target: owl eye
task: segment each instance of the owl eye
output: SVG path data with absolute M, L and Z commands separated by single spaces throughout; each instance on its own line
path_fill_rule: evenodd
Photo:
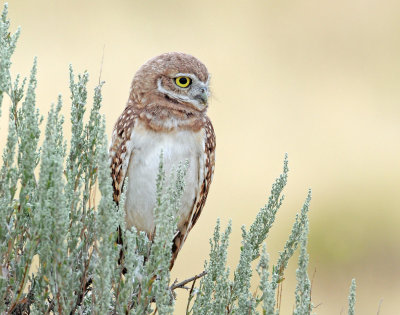
M 175 78 L 175 83 L 180 87 L 184 88 L 188 87 L 191 83 L 191 79 L 188 77 L 184 76 L 180 76 L 180 77 Z

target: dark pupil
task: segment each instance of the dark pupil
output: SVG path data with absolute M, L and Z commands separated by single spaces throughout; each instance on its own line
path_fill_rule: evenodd
M 183 78 L 185 77 L 181 78 L 180 77 L 179 82 L 180 84 L 185 85 L 187 82 L 188 81 L 187 78 Z

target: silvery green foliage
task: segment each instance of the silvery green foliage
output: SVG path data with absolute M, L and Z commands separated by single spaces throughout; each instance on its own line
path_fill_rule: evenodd
M 173 312 L 172 296 L 168 290 L 170 280 L 169 267 L 169 263 L 172 257 L 172 241 L 175 235 L 177 228 L 177 220 L 176 216 L 181 206 L 181 199 L 185 184 L 184 180 L 188 167 L 188 161 L 178 166 L 175 177 L 172 177 L 168 186 L 165 182 L 165 173 L 161 162 L 157 180 L 157 203 L 154 211 L 155 219 L 156 231 L 148 260 L 145 266 L 145 275 L 149 275 L 153 274 L 155 278 L 151 288 L 155 298 L 158 311 L 161 314 L 169 314 Z M 166 192 L 163 188 L 167 187 Z M 162 162 L 162 154 L 160 159 Z M 171 174 L 175 174 L 174 170 Z
M 279 305 L 276 305 L 276 297 L 279 284 L 284 280 L 283 275 L 289 261 L 301 240 L 303 242 L 302 257 L 299 263 L 299 269 L 302 274 L 298 274 L 299 288 L 297 293 L 301 295 L 300 290 L 309 290 L 307 272 L 307 261 L 306 246 L 303 239 L 307 239 L 308 227 L 308 220 L 307 215 L 311 198 L 311 191 L 308 195 L 299 215 L 297 215 L 290 235 L 283 250 L 280 254 L 277 264 L 273 266 L 270 272 L 269 267 L 269 260 L 265 245 L 260 258 L 260 246 L 266 238 L 284 198 L 282 192 L 287 182 L 288 168 L 287 156 L 285 156 L 283 172 L 276 180 L 272 187 L 268 203 L 262 208 L 248 231 L 242 226 L 242 243 L 239 263 L 234 273 L 233 281 L 229 280 L 229 270 L 226 266 L 226 260 L 229 232 L 230 234 L 230 224 L 221 238 L 218 221 L 211 244 L 210 261 L 204 265 L 208 274 L 202 278 L 192 309 L 188 309 L 187 313 L 200 314 L 214 313 L 221 314 L 257 314 L 260 307 L 264 314 L 279 314 Z M 251 290 L 251 279 L 254 274 L 250 263 L 259 258 L 257 271 L 260 276 L 260 285 L 261 295 L 254 294 Z M 297 306 L 307 310 L 308 314 L 311 307 L 310 298 L 303 297 Z M 303 314 L 299 310 L 296 314 Z M 189 296 L 189 303 L 192 298 Z
M 275 308 L 275 290 L 270 280 L 269 265 L 269 256 L 267 252 L 265 244 L 264 243 L 261 256 L 258 265 L 257 271 L 260 277 L 260 282 L 259 287 L 262 293 L 261 299 L 263 303 L 262 306 L 263 314 L 268 315 L 276 315 Z
M 113 298 L 112 289 L 113 280 L 121 274 L 116 272 L 116 263 L 119 253 L 119 248 L 115 242 L 117 236 L 116 232 L 121 218 L 125 217 L 120 213 L 124 209 L 119 210 L 114 203 L 112 196 L 112 188 L 110 185 L 108 163 L 108 154 L 106 137 L 103 137 L 98 140 L 102 142 L 96 154 L 96 163 L 98 166 L 98 176 L 99 188 L 101 195 L 101 199 L 97 210 L 94 214 L 94 219 L 95 223 L 94 228 L 95 234 L 94 238 L 97 242 L 92 258 L 93 265 L 93 281 L 94 285 L 92 294 L 93 302 L 88 299 L 87 304 L 84 308 L 88 314 L 90 309 L 91 314 L 106 314 L 109 310 Z M 100 122 L 100 135 L 105 135 L 105 123 L 103 118 Z M 96 88 L 95 93 L 95 99 L 97 99 L 99 104 L 101 100 L 100 88 Z
M 229 279 L 230 272 L 226 265 L 227 255 L 227 250 L 229 242 L 229 236 L 231 232 L 231 223 L 230 221 L 224 233 L 221 236 L 220 229 L 220 222 L 218 219 L 214 232 L 213 239 L 210 240 L 211 249 L 209 262 L 205 262 L 205 269 L 208 273 L 201 280 L 199 289 L 193 292 L 189 299 L 188 307 L 195 294 L 196 299 L 192 308 L 187 310 L 187 313 L 200 314 L 224 314 L 231 298 L 231 282 Z
M 271 193 L 267 204 L 260 211 L 257 215 L 255 221 L 251 226 L 249 232 L 242 226 L 242 243 L 239 263 L 234 273 L 234 278 L 233 282 L 228 280 L 229 271 L 226 267 L 226 260 L 228 241 L 228 237 L 231 229 L 229 225 L 225 233 L 221 239 L 219 237 L 219 223 L 218 221 L 214 235 L 214 239 L 211 243 L 211 247 L 210 262 L 205 266 L 208 273 L 201 281 L 200 288 L 193 306 L 192 310 L 194 314 L 205 314 L 211 310 L 216 309 L 220 312 L 235 313 L 254 313 L 257 303 L 250 290 L 250 282 L 252 274 L 251 262 L 258 258 L 260 245 L 265 239 L 275 219 L 275 215 L 282 203 L 284 197 L 280 194 L 287 183 L 288 163 L 286 155 L 282 174 L 272 186 Z M 224 292 L 221 300 L 220 296 L 222 288 Z
M 68 259 L 67 247 L 65 241 L 67 237 L 68 227 L 69 222 L 68 217 L 68 211 L 65 197 L 63 192 L 65 183 L 63 174 L 64 168 L 63 164 L 65 155 L 66 145 L 63 138 L 63 118 L 60 114 L 62 103 L 60 96 L 56 108 L 52 107 L 49 113 L 46 128 L 44 143 L 42 149 L 40 170 L 39 177 L 37 209 L 34 215 L 34 233 L 38 240 L 37 252 L 40 258 L 40 267 L 35 280 L 37 284 L 36 298 L 45 300 L 49 294 L 58 297 L 56 306 L 60 309 L 65 309 L 68 300 L 67 291 L 62 288 L 65 286 L 65 275 L 69 273 L 69 265 L 65 263 Z M 47 309 L 46 305 L 38 305 L 38 309 L 44 313 Z M 46 288 L 41 291 L 40 288 Z
M 312 309 L 311 298 L 311 283 L 309 279 L 307 270 L 308 266 L 309 256 L 307 252 L 308 232 L 308 220 L 305 224 L 304 230 L 301 236 L 300 245 L 300 253 L 298 263 L 298 268 L 296 272 L 297 284 L 295 294 L 296 307 L 293 314 L 297 315 L 310 314 Z
M 233 311 L 237 308 L 234 303 L 236 299 L 238 303 L 237 313 L 242 314 L 243 312 L 250 313 L 255 313 L 256 301 L 250 290 L 250 282 L 252 275 L 251 262 L 258 258 L 260 246 L 266 238 L 271 227 L 275 219 L 276 214 L 282 203 L 284 198 L 282 192 L 287 182 L 288 170 L 288 163 L 287 154 L 285 156 L 283 172 L 276 180 L 272 187 L 270 196 L 268 202 L 260 211 L 257 215 L 255 221 L 251 226 L 248 233 L 243 225 L 242 228 L 242 245 L 239 263 L 234 275 L 233 291 L 231 303 Z
M 118 314 L 130 313 L 135 314 L 153 314 L 152 302 L 154 302 L 159 314 L 172 314 L 174 301 L 168 286 L 170 280 L 169 269 L 171 258 L 172 242 L 176 229 L 176 214 L 180 206 L 180 200 L 183 192 L 184 180 L 188 165 L 187 163 L 180 165 L 175 172 L 172 172 L 171 178 L 166 178 L 163 163 L 163 157 L 161 153 L 158 176 L 156 181 L 157 189 L 157 200 L 154 212 L 157 227 L 151 243 L 144 232 L 138 233 L 134 228 L 127 230 L 123 227 L 125 222 L 120 222 L 124 235 L 124 265 L 126 272 L 125 277 L 116 277 L 117 281 L 114 286 L 115 296 L 113 307 Z M 124 196 L 120 205 L 121 212 L 123 210 Z M 118 272 L 122 274 L 122 269 Z M 128 177 L 125 181 L 129 181 Z
M 8 138 L 3 153 L 3 162 L 0 172 L 0 252 L 1 256 L 0 293 L 0 312 L 18 314 L 29 310 L 33 314 L 55 313 L 64 314 L 148 313 L 152 311 L 151 303 L 155 299 L 159 313 L 172 313 L 173 303 L 168 287 L 172 240 L 176 227 L 175 213 L 178 208 L 184 184 L 183 180 L 187 165 L 179 167 L 170 185 L 164 185 L 165 176 L 161 162 L 158 183 L 158 203 L 155 213 L 159 227 L 155 234 L 153 247 L 145 234 L 125 230 L 123 200 L 118 208 L 113 201 L 104 118 L 100 116 L 102 82 L 95 88 L 93 106 L 85 124 L 87 96 L 88 73 L 75 76 L 70 66 L 71 113 L 72 137 L 68 147 L 63 136 L 63 125 L 64 119 L 60 113 L 63 105 L 61 95 L 48 114 L 43 145 L 39 148 L 39 126 L 42 119 L 36 107 L 35 89 L 37 64 L 35 59 L 26 90 L 24 78 L 21 85 L 19 75 L 11 84 L 10 59 L 15 47 L 19 32 L 13 35 L 8 33 L 7 6 L 4 7 L 0 25 L 1 45 L 0 49 L 1 65 L 0 77 L 1 97 L 6 94 L 11 101 Z M 121 246 L 116 243 L 119 225 L 124 236 L 125 248 L 124 267 L 118 262 Z M 100 192 L 101 198 L 99 204 L 95 199 L 97 188 Z M 37 271 L 31 272 L 31 266 L 38 266 Z M 129 272 L 124 276 L 122 271 L 125 266 Z
M 351 285 L 350 287 L 350 291 L 348 299 L 349 305 L 348 310 L 348 314 L 350 315 L 354 315 L 355 313 L 356 292 L 356 283 L 355 279 L 352 279 Z
M 20 31 L 10 35 L 6 4 L 0 22 L 0 107 L 5 94 L 11 100 L 7 141 L 2 155 L 3 163 L 0 172 L 0 314 L 21 314 L 29 311 L 33 314 L 154 314 L 172 314 L 174 309 L 174 296 L 169 287 L 172 240 L 176 232 L 177 214 L 184 187 L 184 179 L 188 164 L 182 163 L 171 176 L 166 176 L 161 153 L 157 184 L 157 198 L 154 213 L 157 227 L 150 240 L 146 233 L 125 229 L 124 193 L 118 205 L 113 201 L 104 118 L 100 115 L 102 82 L 95 88 L 92 108 L 86 119 L 88 72 L 76 76 L 70 66 L 71 118 L 71 139 L 69 146 L 63 136 L 64 117 L 60 114 L 64 105 L 60 95 L 48 114 L 43 145 L 39 147 L 41 117 L 37 108 L 35 95 L 37 62 L 35 58 L 29 79 L 21 79 L 18 74 L 12 83 L 10 71 L 11 59 Z M 297 273 L 296 302 L 294 314 L 310 314 L 312 309 L 310 282 L 307 275 L 308 259 L 307 251 L 308 223 L 307 215 L 311 198 L 311 191 L 293 225 L 291 233 L 277 262 L 271 269 L 265 242 L 284 197 L 282 192 L 287 182 L 288 162 L 285 155 L 283 172 L 273 184 L 268 202 L 260 211 L 249 229 L 242 227 L 242 239 L 240 259 L 231 279 L 227 259 L 231 222 L 222 234 L 218 219 L 211 241 L 210 259 L 205 264 L 206 275 L 201 279 L 198 289 L 192 282 L 186 314 L 258 314 L 275 315 L 280 313 L 277 292 L 289 260 L 300 243 L 300 253 Z M 253 293 L 251 289 L 252 263 L 258 259 L 256 270 L 260 278 L 259 290 Z M 354 314 L 355 284 L 353 279 L 349 297 L 349 314 Z M 100 191 L 100 202 L 96 198 L 96 191 Z M 121 237 L 123 245 L 116 242 Z
M 36 59 L 32 68 L 26 93 L 22 106 L 18 108 L 20 102 L 24 96 L 25 79 L 20 87 L 20 77 L 18 75 L 13 84 L 9 70 L 11 63 L 10 58 L 15 49 L 19 33 L 19 29 L 13 36 L 9 32 L 9 22 L 7 18 L 7 5 L 5 5 L 0 19 L 0 102 L 6 94 L 11 101 L 9 120 L 9 131 L 6 146 L 3 152 L 3 163 L 0 176 L 0 204 L 1 208 L 0 239 L 1 266 L 0 289 L 0 297 L 2 301 L 0 305 L 0 312 L 10 309 L 17 310 L 17 303 L 23 294 L 23 290 L 28 280 L 28 275 L 37 244 L 32 227 L 33 216 L 35 212 L 38 199 L 37 183 L 34 172 L 39 162 L 38 142 L 40 134 L 39 127 L 41 119 L 35 105 L 36 73 Z
M 3 11 L 1 15 L 0 28 L 0 78 L 0 114 L 3 97 L 3 93 L 10 95 L 12 88 L 10 72 L 11 62 L 11 57 L 16 47 L 16 43 L 19 37 L 20 33 L 20 28 L 12 35 L 9 31 L 10 22 L 7 20 L 8 8 L 8 4 L 5 4 Z M 16 83 L 14 86 L 14 90 L 16 93 L 19 89 L 15 89 Z M 13 101 L 18 99 L 18 97 L 13 97 Z

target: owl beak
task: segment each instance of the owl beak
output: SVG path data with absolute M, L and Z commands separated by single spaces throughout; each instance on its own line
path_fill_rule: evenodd
M 199 101 L 199 102 L 205 106 L 207 105 L 208 101 L 208 93 L 207 89 L 203 88 L 201 88 L 198 95 L 197 93 L 194 98 Z

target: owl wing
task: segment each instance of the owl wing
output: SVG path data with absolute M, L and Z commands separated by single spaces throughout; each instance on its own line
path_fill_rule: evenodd
M 198 178 L 202 180 L 199 184 L 200 189 L 194 201 L 193 207 L 188 222 L 178 231 L 173 241 L 171 262 L 170 269 L 172 268 L 175 260 L 188 234 L 198 220 L 204 206 L 212 179 L 214 170 L 216 141 L 215 133 L 211 122 L 207 116 L 204 128 L 205 134 L 205 138 L 204 155 L 200 158 L 204 159 L 204 163 L 199 164 L 204 165 L 202 170 L 198 171 L 205 175 Z
M 133 152 L 133 147 L 131 144 L 131 136 L 137 116 L 137 114 L 133 108 L 133 106 L 127 106 L 124 111 L 118 119 L 114 127 L 110 149 L 109 148 L 111 173 L 114 194 L 113 195 L 114 200 L 118 205 L 123 189 L 123 185 L 130 159 Z

